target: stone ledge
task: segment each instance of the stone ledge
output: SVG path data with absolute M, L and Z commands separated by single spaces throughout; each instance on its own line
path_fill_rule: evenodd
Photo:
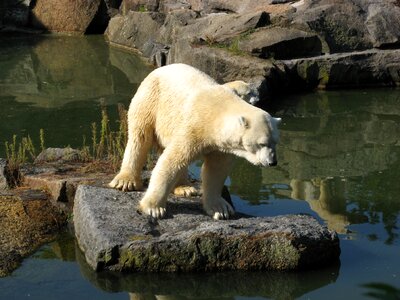
M 75 196 L 74 215 L 75 234 L 79 245 L 91 267 L 96 270 L 131 271 L 164 271 L 168 272 L 183 271 L 257 270 L 293 270 L 320 267 L 338 261 L 340 253 L 339 241 L 336 233 L 319 224 L 314 218 L 304 215 L 292 215 L 273 217 L 257 218 L 238 214 L 236 219 L 225 221 L 215 221 L 203 213 L 199 199 L 192 199 L 169 197 L 167 218 L 157 221 L 138 213 L 136 207 L 143 193 L 137 192 L 125 193 L 110 189 L 80 185 Z

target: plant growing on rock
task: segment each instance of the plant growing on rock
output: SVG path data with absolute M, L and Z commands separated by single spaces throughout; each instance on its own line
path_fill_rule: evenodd
M 117 131 L 112 131 L 110 127 L 110 121 L 106 107 L 102 104 L 101 111 L 102 116 L 100 130 L 96 123 L 92 123 L 92 135 L 91 139 L 92 143 L 91 149 L 86 144 L 86 137 L 83 138 L 83 145 L 81 150 L 84 157 L 91 162 L 86 168 L 92 169 L 93 168 L 98 169 L 101 165 L 111 167 L 113 171 L 117 170 L 122 160 L 127 140 L 127 112 L 125 108 L 122 104 L 118 105 L 119 120 L 117 122 L 119 125 Z
M 11 142 L 6 141 L 5 143 L 6 157 L 8 161 L 8 166 L 11 177 L 10 182 L 12 186 L 16 186 L 20 182 L 21 178 L 19 170 L 22 164 L 26 163 L 29 159 L 33 160 L 36 156 L 36 151 L 32 141 L 29 135 L 26 137 L 22 137 L 21 141 L 17 141 L 17 135 L 13 135 L 13 138 Z

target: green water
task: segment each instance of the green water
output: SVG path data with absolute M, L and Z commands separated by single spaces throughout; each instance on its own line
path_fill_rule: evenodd
M 385 89 L 318 93 L 282 98 L 270 111 L 284 119 L 281 128 L 281 141 L 278 148 L 279 164 L 276 168 L 258 168 L 240 159 L 228 181 L 235 207 L 239 211 L 258 216 L 272 216 L 291 213 L 309 213 L 339 233 L 342 253 L 339 264 L 320 270 L 286 273 L 267 272 L 247 273 L 238 272 L 209 274 L 133 274 L 95 273 L 87 267 L 72 238 L 66 234 L 53 243 L 43 247 L 10 276 L 0 279 L 0 299 L 155 299 L 162 300 L 189 299 L 368 299 L 367 292 L 386 293 L 363 286 L 370 283 L 383 283 L 400 289 L 400 243 L 399 239 L 400 183 L 400 91 Z M 115 119 L 117 102 L 127 104 L 138 84 L 150 70 L 138 58 L 129 53 L 108 47 L 100 37 L 71 38 L 61 37 L 8 38 L 0 37 L 0 146 L 14 134 L 29 135 L 36 139 L 40 128 L 46 129 L 46 146 L 82 145 L 82 135 L 90 136 L 90 123 L 99 121 L 100 102 L 108 106 L 111 117 Z M 399 290 L 389 294 L 395 297 L 382 299 L 399 299 Z M 198 176 L 198 168 L 194 164 L 190 170 Z

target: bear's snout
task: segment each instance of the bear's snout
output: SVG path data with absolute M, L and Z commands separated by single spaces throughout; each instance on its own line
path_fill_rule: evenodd
M 274 162 L 269 163 L 269 166 L 275 166 L 279 163 L 276 161 L 272 161 Z

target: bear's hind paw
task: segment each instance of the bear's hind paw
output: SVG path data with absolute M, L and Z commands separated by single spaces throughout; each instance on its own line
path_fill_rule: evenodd
M 127 191 L 140 190 L 144 187 L 142 187 L 142 183 L 140 180 L 136 180 L 131 176 L 124 173 L 120 173 L 109 183 L 109 187 L 117 189 L 124 191 Z
M 174 195 L 181 197 L 189 197 L 198 196 L 200 195 L 200 191 L 194 187 L 192 186 L 177 186 L 176 188 L 175 186 L 174 192 L 173 190 Z

